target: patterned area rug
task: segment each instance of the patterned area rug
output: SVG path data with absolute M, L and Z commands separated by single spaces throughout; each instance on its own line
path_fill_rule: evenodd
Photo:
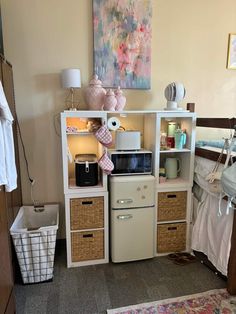
M 218 290 L 213 290 L 202 293 L 175 298 L 158 301 L 154 302 L 146 303 L 124 307 L 110 310 L 106 310 L 108 314 L 236 314 L 236 298 L 229 295 L 225 289 L 216 289 Z

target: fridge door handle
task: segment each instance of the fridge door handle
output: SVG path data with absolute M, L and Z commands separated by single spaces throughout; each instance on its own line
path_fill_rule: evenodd
M 129 204 L 133 202 L 133 200 L 131 199 L 121 199 L 117 200 L 117 203 L 120 204 Z
M 118 214 L 117 219 L 121 220 L 125 220 L 133 218 L 133 215 L 129 214 L 125 215 L 119 215 Z

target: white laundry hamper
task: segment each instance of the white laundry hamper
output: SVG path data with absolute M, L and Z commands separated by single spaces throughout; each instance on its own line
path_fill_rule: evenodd
M 53 271 L 55 251 L 56 237 L 59 221 L 59 204 L 50 204 L 52 205 L 34 206 L 25 206 L 21 207 L 10 229 L 10 233 L 12 237 L 16 252 L 21 272 L 23 283 L 34 283 L 46 281 L 53 278 Z

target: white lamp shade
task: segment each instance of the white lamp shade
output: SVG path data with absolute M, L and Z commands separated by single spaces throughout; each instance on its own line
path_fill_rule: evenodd
M 69 68 L 71 69 L 63 69 L 61 73 L 61 77 L 62 85 L 63 88 L 80 88 L 81 86 L 81 81 L 80 70 L 78 69 L 73 69 Z

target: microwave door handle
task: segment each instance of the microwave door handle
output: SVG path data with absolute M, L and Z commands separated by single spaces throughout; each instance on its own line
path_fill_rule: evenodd
M 128 204 L 133 203 L 133 200 L 131 199 L 121 199 L 117 200 L 117 203 L 120 204 Z
M 118 214 L 117 219 L 121 220 L 125 220 L 133 218 L 133 215 L 129 214 L 125 215 L 119 215 Z

